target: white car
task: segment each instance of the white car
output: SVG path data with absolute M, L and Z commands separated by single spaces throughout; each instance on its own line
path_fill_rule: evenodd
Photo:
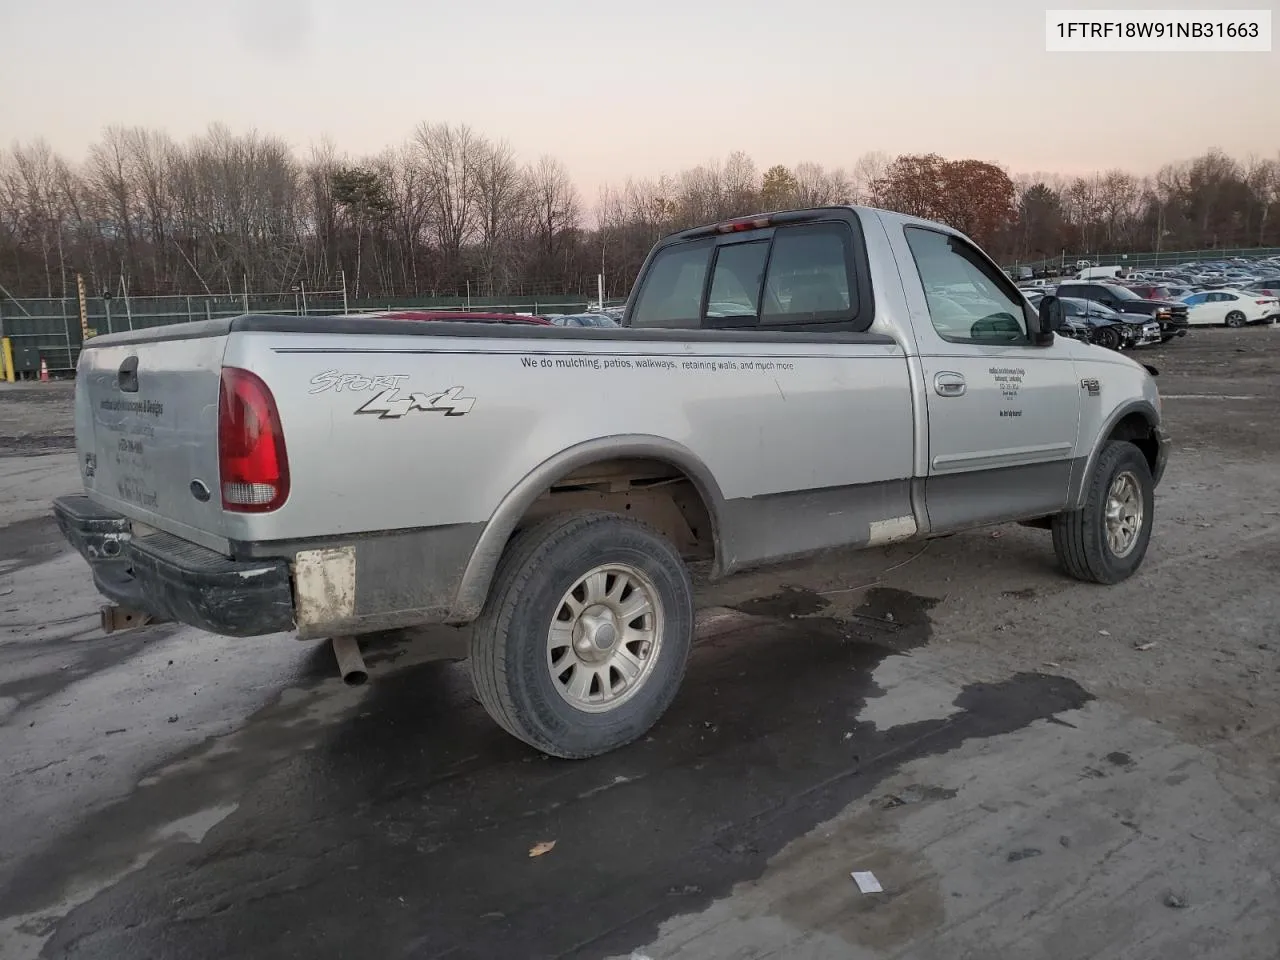
M 1235 289 L 1221 289 L 1194 293 L 1184 297 L 1180 300 L 1188 306 L 1188 324 L 1193 325 L 1225 325 L 1231 327 L 1241 327 L 1249 324 L 1274 322 L 1280 315 L 1280 300 Z

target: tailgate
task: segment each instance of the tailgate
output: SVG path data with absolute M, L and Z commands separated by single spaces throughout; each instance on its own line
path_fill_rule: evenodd
M 78 363 L 76 393 L 76 444 L 85 490 L 91 499 L 130 518 L 219 551 L 226 548 L 220 495 L 217 422 L 221 369 L 229 324 L 198 324 L 176 336 L 173 328 L 107 337 L 87 343 Z M 198 329 L 208 327 L 208 335 L 198 335 Z

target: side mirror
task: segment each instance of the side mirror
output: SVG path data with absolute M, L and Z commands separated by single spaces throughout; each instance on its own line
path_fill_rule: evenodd
M 1041 299 L 1038 308 L 1039 327 L 1035 340 L 1036 344 L 1047 345 L 1053 342 L 1055 334 L 1059 333 L 1066 325 L 1066 317 L 1062 302 L 1059 298 L 1051 295 L 1047 295 Z

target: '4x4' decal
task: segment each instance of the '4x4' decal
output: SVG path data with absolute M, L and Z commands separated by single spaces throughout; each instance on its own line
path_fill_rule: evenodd
M 399 397 L 399 390 L 395 388 L 385 390 L 377 394 L 355 411 L 356 415 L 374 415 L 381 419 L 398 419 L 413 411 L 442 413 L 446 416 L 463 416 L 471 410 L 475 402 L 474 398 L 461 396 L 465 387 L 456 386 L 434 394 L 415 392 Z

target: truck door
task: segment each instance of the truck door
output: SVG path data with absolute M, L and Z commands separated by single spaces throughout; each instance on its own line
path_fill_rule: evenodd
M 1029 518 L 1056 513 L 1065 507 L 1079 426 L 1082 387 L 1074 369 L 1072 341 L 1058 337 L 1052 346 L 1033 346 L 1029 337 L 1028 306 L 1002 272 L 980 251 L 958 235 L 921 225 L 903 225 L 904 242 L 892 241 L 900 256 L 909 257 L 901 272 L 921 357 L 928 414 L 928 469 L 924 495 L 931 527 L 936 532 L 1001 520 Z

